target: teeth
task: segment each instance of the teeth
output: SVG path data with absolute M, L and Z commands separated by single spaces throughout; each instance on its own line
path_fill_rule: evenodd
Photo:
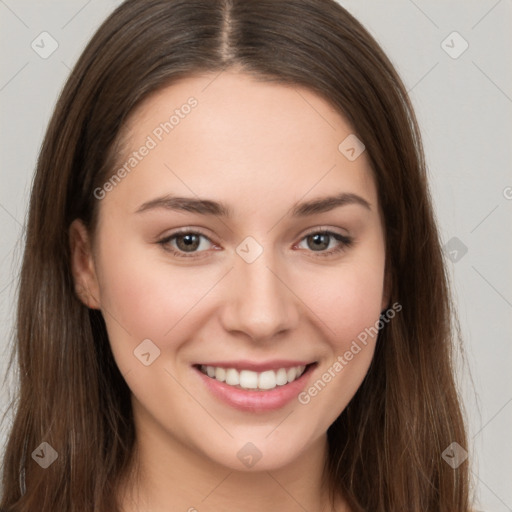
M 277 379 L 276 372 L 269 370 L 270 371 L 265 371 L 259 374 L 258 381 L 258 388 L 261 389 L 266 389 L 266 390 L 275 388 L 277 384 Z
M 288 382 L 292 382 L 296 378 L 297 374 L 297 368 L 293 367 L 287 370 L 287 378 Z
M 297 379 L 304 373 L 305 369 L 304 365 L 288 368 L 281 368 L 276 371 L 269 370 L 258 373 L 250 370 L 241 370 L 240 372 L 232 368 L 227 369 L 219 367 L 207 366 L 201 365 L 200 370 L 210 377 L 232 386 L 237 386 L 243 389 L 254 390 L 254 389 L 267 390 L 273 389 L 277 386 L 282 386 L 292 382 Z
M 240 379 L 239 385 L 245 389 L 258 389 L 258 373 L 253 371 L 245 370 L 240 371 Z
M 286 369 L 282 368 L 278 370 L 276 374 L 276 381 L 277 385 L 284 385 L 288 383 L 287 377 L 287 373 Z
M 216 368 L 214 373 L 215 379 L 220 380 L 218 381 L 224 382 L 226 379 L 226 370 L 223 368 L 217 367 L 219 368 Z
M 230 385 L 235 386 L 240 384 L 240 377 L 239 372 L 234 369 L 228 369 L 226 372 L 226 379 L 225 383 Z

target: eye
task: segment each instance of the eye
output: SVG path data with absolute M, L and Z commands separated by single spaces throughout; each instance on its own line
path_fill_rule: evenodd
M 197 250 L 200 249 L 205 249 L 205 243 L 202 243 L 202 239 L 207 240 L 206 245 L 212 244 L 211 240 L 205 235 L 200 232 L 187 230 L 183 230 L 172 234 L 157 242 L 159 244 L 166 250 L 178 257 L 197 257 L 196 252 L 204 252 L 204 250 Z
M 326 257 L 331 256 L 340 252 L 353 245 L 353 238 L 341 234 L 336 232 L 325 230 L 311 232 L 301 240 L 306 241 L 306 246 L 319 256 Z M 334 238 L 335 246 L 327 251 L 325 249 L 329 248 Z
M 174 233 L 157 242 L 160 245 L 167 251 L 180 258 L 195 257 L 202 257 L 197 254 L 208 250 L 208 244 L 214 244 L 207 236 L 198 231 L 187 230 L 183 230 Z M 312 231 L 304 237 L 301 242 L 306 241 L 307 249 L 319 256 L 326 257 L 336 254 L 351 246 L 354 243 L 352 238 L 333 231 L 326 230 Z M 201 242 L 206 239 L 206 244 Z M 334 244 L 334 247 L 328 248 Z

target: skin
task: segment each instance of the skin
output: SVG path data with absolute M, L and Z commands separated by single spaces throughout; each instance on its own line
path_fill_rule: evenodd
M 294 400 L 278 411 L 259 413 L 237 411 L 211 395 L 190 365 L 200 362 L 243 359 L 259 361 L 278 359 L 318 361 L 307 386 L 318 380 L 362 331 L 378 321 L 381 310 L 389 305 L 384 287 L 385 237 L 375 184 L 365 151 L 354 161 L 349 161 L 337 147 L 354 130 L 324 99 L 304 88 L 260 82 L 242 73 L 232 71 L 186 78 L 150 97 L 134 111 L 125 128 L 127 147 L 119 162 L 124 162 L 169 115 L 193 96 L 199 103 L 99 204 L 100 222 L 93 238 L 78 219 L 70 228 L 73 273 L 79 296 L 88 307 L 102 309 L 114 357 L 131 390 L 137 436 L 137 459 L 142 470 L 140 482 L 130 482 L 119 491 L 124 511 L 198 510 L 202 511 L 331 510 L 322 484 L 322 468 L 327 452 L 327 429 L 348 404 L 362 382 L 374 354 L 375 338 L 369 337 L 367 345 L 306 405 Z M 167 193 L 223 201 L 235 212 L 232 220 L 163 208 L 135 213 L 143 203 Z M 301 219 L 289 215 L 293 204 L 342 192 L 357 194 L 369 202 L 371 210 L 354 203 Z M 206 236 L 192 258 L 174 256 L 157 242 L 180 228 L 200 228 Z M 326 258 L 320 255 L 340 245 L 334 237 L 327 238 L 328 247 L 318 249 L 307 235 L 326 229 L 354 238 L 354 244 Z M 263 253 L 251 264 L 240 257 L 235 249 L 249 235 L 261 245 Z M 135 348 L 148 338 L 160 349 L 160 356 L 146 367 L 134 355 Z M 261 459 L 251 468 L 243 466 L 236 453 L 249 441 L 261 452 Z M 349 510 L 340 495 L 335 503 L 338 511 Z M 168 246 L 184 249 L 175 238 Z

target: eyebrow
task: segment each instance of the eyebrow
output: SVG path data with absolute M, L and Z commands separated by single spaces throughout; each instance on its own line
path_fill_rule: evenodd
M 206 199 L 165 195 L 143 203 L 134 213 L 140 213 L 156 209 L 163 209 L 175 211 L 183 211 L 206 215 L 228 218 L 234 217 L 234 213 L 230 207 L 224 203 Z M 341 193 L 333 196 L 329 196 L 308 201 L 294 204 L 291 213 L 292 217 L 304 217 L 326 212 L 330 211 L 338 207 L 353 204 L 362 206 L 371 211 L 371 205 L 367 200 L 356 194 L 352 193 Z

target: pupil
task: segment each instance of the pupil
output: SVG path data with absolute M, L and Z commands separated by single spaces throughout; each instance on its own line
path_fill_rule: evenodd
M 313 240 L 314 238 L 316 248 L 319 248 L 319 243 L 321 246 L 320 248 L 325 249 L 329 245 L 328 241 L 329 235 L 323 234 L 317 234 L 312 236 Z M 324 238 L 324 241 L 322 244 L 322 238 Z M 327 240 L 326 242 L 325 240 L 326 238 Z
M 183 245 L 186 250 L 187 249 L 197 249 L 197 248 L 199 244 L 197 235 L 189 234 L 187 235 L 183 235 L 177 239 L 177 244 L 178 246 Z M 182 245 L 179 241 L 183 241 Z M 184 247 L 179 247 L 181 249 Z

